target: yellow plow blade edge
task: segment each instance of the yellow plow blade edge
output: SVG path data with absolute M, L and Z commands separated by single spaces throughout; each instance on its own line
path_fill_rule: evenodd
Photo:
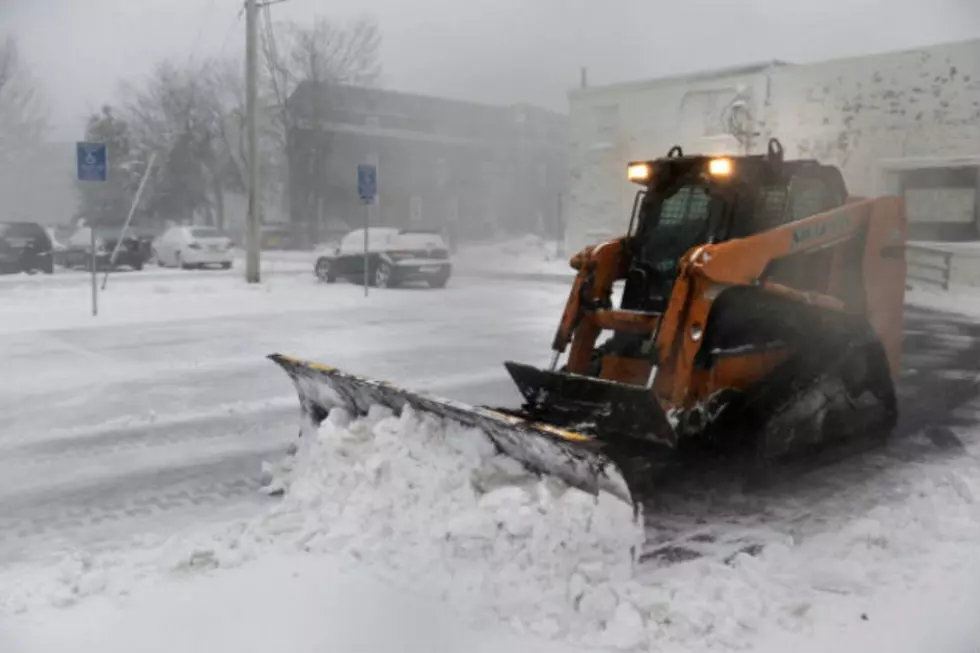
M 602 452 L 602 444 L 588 435 L 577 433 L 490 409 L 472 406 L 448 399 L 404 389 L 392 384 L 341 371 L 335 368 L 280 354 L 272 354 L 267 357 L 282 367 L 292 380 L 297 391 L 305 420 L 315 428 L 327 417 L 331 408 L 342 407 L 354 416 L 366 415 L 372 405 L 386 406 L 398 415 L 406 405 L 418 412 L 426 412 L 484 432 L 502 453 L 522 462 L 528 469 L 540 474 L 552 475 L 581 490 L 594 494 L 604 491 L 632 504 L 632 499 L 626 482 L 616 464 Z

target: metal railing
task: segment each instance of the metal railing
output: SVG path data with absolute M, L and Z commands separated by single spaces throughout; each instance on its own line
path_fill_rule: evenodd
M 906 244 L 907 281 L 938 287 L 945 291 L 949 290 L 951 279 L 953 252 L 921 245 Z

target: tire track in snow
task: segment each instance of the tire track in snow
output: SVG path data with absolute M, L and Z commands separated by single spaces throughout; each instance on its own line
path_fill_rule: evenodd
M 9 564 L 78 548 L 89 550 L 109 547 L 135 535 L 166 535 L 204 520 L 210 521 L 254 511 L 271 500 L 259 492 L 261 483 L 257 461 L 282 454 L 284 448 L 281 444 L 256 452 L 246 452 L 209 461 L 158 469 L 149 474 L 142 471 L 116 475 L 72 488 L 53 488 L 0 499 L 0 559 Z

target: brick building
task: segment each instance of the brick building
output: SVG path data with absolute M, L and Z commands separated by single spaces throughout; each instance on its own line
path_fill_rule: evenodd
M 290 223 L 321 241 L 329 232 L 362 224 L 364 213 L 356 192 L 356 165 L 363 162 L 377 164 L 380 190 L 376 218 L 379 224 L 389 226 L 422 226 L 447 230 L 460 239 L 478 239 L 509 233 L 559 234 L 559 196 L 565 184 L 566 116 L 527 105 L 499 107 L 371 88 L 302 83 L 289 101 L 297 125 L 291 136 L 293 146 L 289 164 Z

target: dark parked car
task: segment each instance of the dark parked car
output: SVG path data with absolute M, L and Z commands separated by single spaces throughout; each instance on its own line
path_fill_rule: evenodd
M 448 247 L 437 231 L 388 228 L 369 228 L 368 239 L 367 275 L 369 284 L 379 287 L 393 287 L 409 282 L 426 282 L 431 288 L 444 288 L 451 275 Z M 358 229 L 349 233 L 341 239 L 339 245 L 321 253 L 316 260 L 314 271 L 319 280 L 333 282 L 340 278 L 363 282 L 365 273 L 365 229 Z
M 74 232 L 68 242 L 64 257 L 66 267 L 87 269 L 91 268 L 91 232 L 89 227 L 81 227 Z M 141 270 L 149 256 L 149 245 L 145 240 L 126 234 L 123 239 L 115 258 L 115 267 L 125 266 L 135 270 Z M 119 231 L 111 229 L 100 230 L 96 227 L 96 263 L 97 269 L 103 270 L 108 268 L 113 251 L 119 239 Z
M 32 274 L 37 272 L 52 273 L 54 265 L 51 239 L 44 227 L 32 222 L 0 222 L 0 273 L 13 273 L 26 272 Z

